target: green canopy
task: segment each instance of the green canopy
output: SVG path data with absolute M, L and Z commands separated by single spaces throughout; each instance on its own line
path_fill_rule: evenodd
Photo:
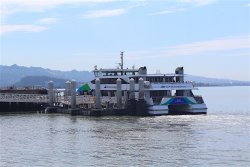
M 86 91 L 90 91 L 91 89 L 88 84 L 86 84 L 82 85 L 80 88 L 79 87 L 77 91 L 80 92 Z

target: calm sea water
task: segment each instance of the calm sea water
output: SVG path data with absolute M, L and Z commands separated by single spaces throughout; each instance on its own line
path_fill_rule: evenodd
M 250 87 L 213 87 L 209 88 L 200 88 L 199 94 L 202 94 L 209 108 L 207 115 L 187 116 L 166 116 L 141 118 L 137 117 L 84 117 L 80 116 L 74 117 L 68 115 L 48 114 L 18 114 L 0 115 L 0 166 L 95 166 L 206 166 L 250 166 Z

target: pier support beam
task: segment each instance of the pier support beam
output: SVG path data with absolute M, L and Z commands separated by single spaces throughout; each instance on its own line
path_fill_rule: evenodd
M 130 85 L 129 89 L 130 87 L 129 92 L 129 99 L 135 99 L 135 82 L 133 78 L 132 77 L 129 81 L 129 87 Z
M 151 105 L 153 105 L 153 102 L 151 98 L 150 97 L 150 91 L 148 90 L 147 89 L 144 93 L 144 97 L 146 102 Z
M 117 99 L 117 108 L 120 109 L 122 108 L 122 84 L 120 83 L 122 83 L 120 78 L 118 78 L 116 82 L 117 84 L 116 101 Z
M 139 81 L 138 85 L 139 83 L 139 100 L 144 99 L 144 82 L 143 78 L 140 78 Z
M 136 104 L 136 115 L 141 116 L 147 116 L 148 114 L 147 107 L 148 105 L 146 101 L 145 102 L 144 93 L 144 82 L 143 78 L 140 78 L 139 81 L 139 99 Z
M 54 104 L 54 85 L 53 81 L 49 81 L 48 84 L 48 92 L 49 102 L 49 106 L 53 106 Z
M 128 95 L 127 91 L 125 91 L 123 92 L 124 102 L 124 106 L 128 105 L 127 104 L 128 99 Z
M 71 90 L 70 81 L 66 81 L 65 84 L 65 89 L 64 96 L 67 97 L 71 95 L 71 91 L 70 88 Z
M 129 98 L 126 105 L 127 110 L 127 114 L 130 115 L 136 115 L 136 107 L 135 92 L 135 82 L 133 78 L 132 77 L 129 81 Z
M 73 110 L 76 106 L 76 81 L 74 80 L 72 80 L 70 85 L 71 93 L 71 107 Z
M 96 104 L 96 109 L 101 109 L 101 97 L 100 84 L 100 80 L 98 77 L 95 81 L 95 95 L 96 99 L 95 106 Z

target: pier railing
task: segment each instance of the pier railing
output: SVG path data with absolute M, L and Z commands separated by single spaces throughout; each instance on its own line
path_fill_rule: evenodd
M 83 104 L 94 104 L 95 102 L 95 97 L 90 95 L 79 95 L 81 96 L 76 96 L 76 105 Z M 71 96 L 67 96 L 67 97 L 62 96 L 57 98 L 57 102 L 65 104 L 70 105 L 71 101 Z M 101 100 L 102 104 L 109 103 L 107 102 L 112 103 L 116 103 L 116 97 L 112 97 L 105 96 L 101 97 Z
M 40 103 L 48 103 L 48 95 L 36 94 L 19 94 L 9 93 L 11 94 L 7 93 L 0 93 L 0 102 L 23 102 Z
M 94 104 L 95 102 L 94 96 L 86 95 L 82 95 L 80 96 L 76 96 L 76 105 L 83 104 Z M 68 105 L 72 104 L 71 103 L 71 96 L 60 96 L 62 97 L 57 97 L 57 102 L 62 103 Z
M 38 94 L 24 94 L 6 93 L 0 93 L 0 102 L 11 102 L 9 103 L 16 102 L 37 103 L 49 103 L 49 99 L 48 95 Z M 81 96 L 76 96 L 76 105 L 85 104 L 95 104 L 95 97 L 91 95 L 79 95 Z M 54 98 L 54 102 L 56 103 L 60 103 L 68 105 L 72 104 L 71 103 L 71 96 L 56 96 L 55 94 Z M 105 96 L 101 97 L 101 102 L 102 104 L 111 103 L 116 103 L 116 97 L 112 97 Z M 124 102 L 124 98 L 122 98 L 123 103 Z

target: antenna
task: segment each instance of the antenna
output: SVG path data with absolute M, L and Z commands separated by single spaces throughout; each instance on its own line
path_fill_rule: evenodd
M 123 53 L 126 51 L 121 51 L 120 56 L 121 54 L 121 63 L 120 64 L 122 70 L 123 68 L 123 64 L 124 66 L 123 61 Z

